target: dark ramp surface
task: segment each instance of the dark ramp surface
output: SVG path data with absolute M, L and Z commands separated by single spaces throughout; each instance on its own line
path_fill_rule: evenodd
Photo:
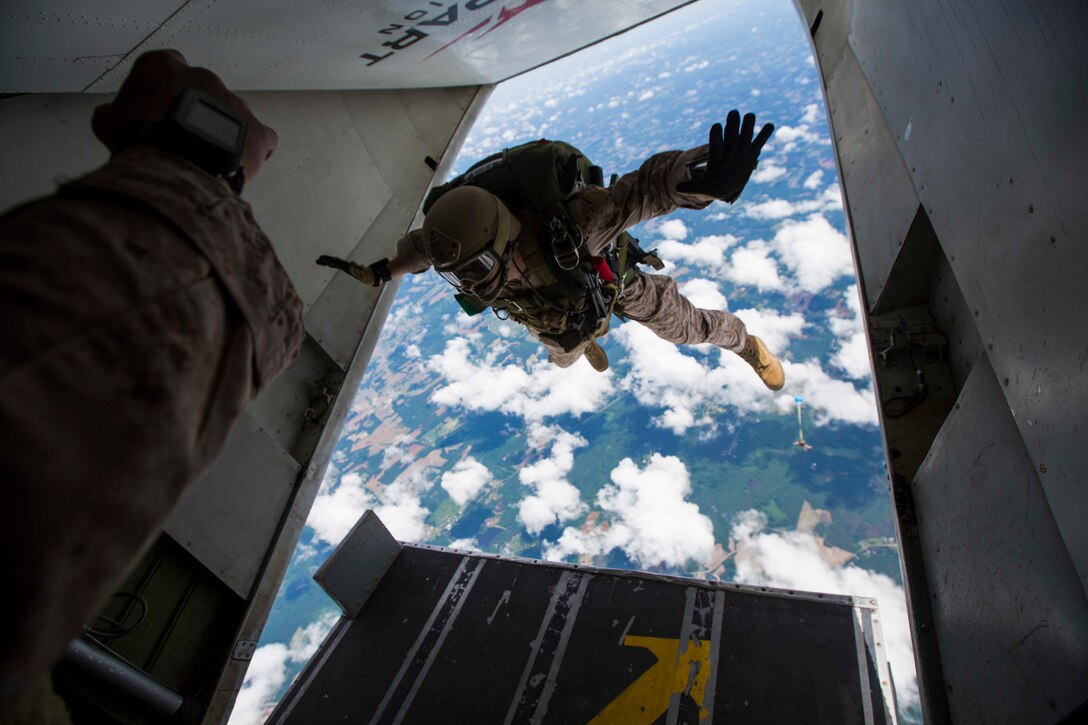
M 342 618 L 278 706 L 270 723 L 647 723 L 851 723 L 880 725 L 896 721 L 884 699 L 891 689 L 873 600 L 778 590 L 463 553 L 427 547 L 405 546 L 355 619 Z

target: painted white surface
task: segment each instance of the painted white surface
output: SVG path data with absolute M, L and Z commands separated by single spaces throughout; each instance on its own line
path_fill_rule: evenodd
M 681 6 L 691 0 L 487 0 L 369 0 L 306 3 L 289 0 L 159 0 L 144 3 L 122 0 L 95 3 L 93 12 L 71 0 L 13 0 L 0 34 L 0 92 L 115 92 L 138 52 L 159 48 L 177 48 L 194 64 L 213 68 L 236 90 L 289 90 L 411 88 L 492 84 L 547 62 Z

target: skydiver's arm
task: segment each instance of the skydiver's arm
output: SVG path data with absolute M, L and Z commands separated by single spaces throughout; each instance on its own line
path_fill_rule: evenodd
M 647 219 L 669 213 L 677 208 L 703 209 L 715 198 L 732 204 L 744 189 L 756 166 L 762 148 L 773 132 L 773 124 L 765 124 L 757 135 L 754 131 L 755 115 L 748 113 L 742 120 L 738 110 L 728 112 L 725 126 L 714 124 L 709 131 L 709 144 L 686 152 L 667 152 L 655 155 L 646 161 L 638 171 L 624 176 L 604 195 L 603 190 L 593 189 L 582 192 L 582 218 L 575 217 L 586 234 L 591 252 L 596 253 L 627 228 Z M 705 162 L 701 169 L 691 170 L 696 161 Z
M 702 146 L 684 152 L 670 151 L 656 154 L 644 162 L 638 170 L 624 175 L 609 189 L 590 187 L 576 194 L 570 201 L 571 213 L 585 234 L 590 251 L 596 254 L 625 230 L 645 220 L 670 213 L 678 208 L 703 209 L 716 198 L 705 194 L 682 193 L 675 188 L 682 182 L 690 180 L 689 166 L 708 152 L 708 146 Z
M 330 267 L 345 272 L 364 284 L 377 287 L 391 280 L 410 273 L 418 274 L 430 268 L 431 264 L 421 251 L 422 231 L 418 229 L 410 232 L 400 239 L 397 244 L 397 252 L 393 258 L 380 260 L 369 265 L 360 265 L 351 261 L 324 254 L 315 261 L 318 265 Z

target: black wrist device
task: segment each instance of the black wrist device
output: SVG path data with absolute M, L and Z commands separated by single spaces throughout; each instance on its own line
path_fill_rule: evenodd
M 375 286 L 391 281 L 391 274 L 388 266 L 389 258 L 384 258 L 370 265 L 371 270 L 375 273 Z
M 247 120 L 225 103 L 196 89 L 189 89 L 178 95 L 172 102 L 166 118 L 162 121 L 148 124 L 141 135 L 141 143 L 145 143 L 182 157 L 213 175 L 225 179 L 235 194 L 240 194 L 245 182 L 244 169 L 241 165 L 247 134 Z

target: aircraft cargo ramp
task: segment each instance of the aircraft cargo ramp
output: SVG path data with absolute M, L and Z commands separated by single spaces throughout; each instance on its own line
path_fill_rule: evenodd
M 833 722 L 878 725 L 896 722 L 876 603 L 866 598 L 797 592 L 491 556 L 396 543 L 373 513 L 369 511 L 316 576 L 346 611 L 268 721 L 274 723 L 368 722 L 579 723 L 695 723 L 719 720 L 737 723 Z

